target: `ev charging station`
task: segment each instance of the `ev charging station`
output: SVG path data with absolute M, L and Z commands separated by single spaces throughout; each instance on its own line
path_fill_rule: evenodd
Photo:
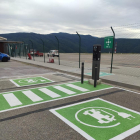
M 99 80 L 100 68 L 101 53 L 101 45 L 96 44 L 96 45 L 93 46 L 93 52 L 92 67 L 92 78 L 94 81 L 94 87 L 96 87 L 97 80 Z

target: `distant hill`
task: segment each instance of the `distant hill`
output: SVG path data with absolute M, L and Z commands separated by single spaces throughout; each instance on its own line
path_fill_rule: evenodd
M 60 42 L 60 52 L 65 53 L 78 53 L 79 51 L 79 39 L 78 35 L 74 34 L 62 33 L 54 33 L 45 35 L 41 34 L 31 33 L 12 33 L 8 34 L 0 34 L 0 36 L 7 38 L 9 40 L 19 41 L 23 41 L 27 44 L 32 44 L 28 41 L 31 40 L 33 41 L 34 48 L 39 51 L 43 51 L 43 47 L 40 38 L 44 41 L 45 45 L 45 49 L 47 53 L 50 50 L 57 49 L 58 45 L 55 37 L 56 35 Z M 140 39 L 115 39 L 115 42 L 117 42 L 117 52 L 120 53 L 140 53 Z M 102 52 L 111 52 L 111 49 L 104 49 L 104 38 L 100 38 L 89 35 L 81 35 L 81 52 L 84 53 L 91 53 L 93 49 L 93 45 L 96 44 L 101 44 L 102 46 Z

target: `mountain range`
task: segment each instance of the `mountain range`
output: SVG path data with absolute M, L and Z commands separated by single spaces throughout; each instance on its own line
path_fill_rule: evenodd
M 79 51 L 79 38 L 77 34 L 73 34 L 63 33 L 59 32 L 61 33 L 54 33 L 43 35 L 45 34 L 27 33 L 14 33 L 4 34 L 0 34 L 0 36 L 7 38 L 10 41 L 24 41 L 24 43 L 30 45 L 30 49 L 31 47 L 31 42 L 28 40 L 32 40 L 34 48 L 35 49 L 41 52 L 43 52 L 43 47 L 41 39 L 44 41 L 45 47 L 45 51 L 47 52 L 50 50 L 58 49 L 58 43 L 55 37 L 56 35 L 59 40 L 59 52 L 64 53 L 78 53 Z M 140 39 L 139 39 L 120 38 L 116 39 L 115 40 L 115 44 L 117 41 L 117 53 L 140 53 Z M 111 49 L 105 49 L 104 46 L 104 38 L 100 38 L 89 35 L 80 35 L 81 37 L 81 52 L 84 53 L 92 53 L 94 44 L 101 44 L 102 47 L 101 50 L 102 53 L 106 53 L 111 52 Z

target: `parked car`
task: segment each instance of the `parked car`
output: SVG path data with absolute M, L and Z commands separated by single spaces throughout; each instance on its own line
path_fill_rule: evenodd
M 6 61 L 10 60 L 10 56 L 7 54 L 1 53 L 0 51 L 0 60 L 3 62 L 8 62 Z
M 38 51 L 33 55 L 38 56 L 42 57 L 41 56 L 43 57 L 43 53 L 41 53 Z
M 50 50 L 47 55 L 49 56 L 47 57 L 51 56 L 54 57 L 55 56 L 59 57 L 58 50 Z

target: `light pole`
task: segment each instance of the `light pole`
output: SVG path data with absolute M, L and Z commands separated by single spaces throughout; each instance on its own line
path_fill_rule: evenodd
M 79 69 L 80 67 L 80 57 L 81 45 L 81 38 L 77 31 L 76 32 L 79 37 Z

